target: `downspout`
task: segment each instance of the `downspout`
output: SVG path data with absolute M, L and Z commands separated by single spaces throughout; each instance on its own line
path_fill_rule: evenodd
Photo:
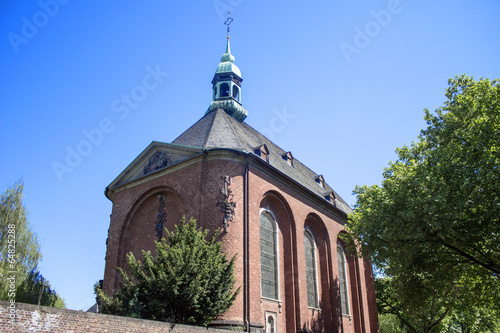
M 250 333 L 250 307 L 249 294 L 250 290 L 249 285 L 249 255 L 248 251 L 249 247 L 249 200 L 249 156 L 247 153 L 246 161 L 244 177 L 244 189 L 243 198 L 244 204 L 243 211 L 244 209 L 243 222 L 244 223 L 243 230 L 243 236 L 244 250 L 243 252 L 244 268 L 244 319 L 246 331 Z

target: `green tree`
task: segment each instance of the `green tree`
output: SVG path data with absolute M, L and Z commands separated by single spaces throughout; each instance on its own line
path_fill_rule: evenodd
M 376 278 L 375 283 L 378 310 L 381 315 L 385 314 L 392 315 L 391 318 L 397 318 L 399 323 L 405 326 L 403 332 L 442 332 L 444 328 L 443 320 L 449 316 L 455 300 L 455 292 L 452 287 L 444 290 L 422 279 L 398 275 L 398 276 L 390 278 Z
M 59 308 L 66 308 L 64 301 L 51 287 L 49 281 L 47 281 L 37 269 L 33 269 L 19 286 L 16 293 L 16 301 L 19 302 Z
M 403 333 L 405 332 L 399 319 L 396 315 L 387 313 L 381 313 L 378 318 L 379 320 L 379 325 L 380 333 Z
M 484 308 L 471 307 L 473 308 L 468 308 L 464 311 L 455 311 L 439 324 L 437 331 L 452 333 L 479 333 L 495 333 L 500 332 L 500 319 L 497 311 Z M 379 323 L 380 333 L 404 333 L 410 331 L 408 324 L 404 325 L 399 317 L 392 313 L 387 312 L 379 313 Z M 378 299 L 378 300 L 382 306 L 388 306 L 383 299 Z M 390 309 L 385 309 L 390 311 Z
M 51 306 L 65 309 L 65 303 L 50 286 L 48 282 L 36 268 L 42 257 L 36 233 L 32 230 L 27 217 L 27 212 L 22 202 L 24 184 L 20 179 L 2 195 L 0 201 L 0 299 L 9 301 L 14 300 L 19 302 Z
M 23 181 L 17 181 L 13 186 L 7 189 L 0 199 L 0 299 L 5 300 L 13 299 L 12 295 L 17 288 L 31 271 L 36 268 L 42 256 L 39 243 L 36 235 L 32 230 L 27 218 L 27 211 L 22 203 L 23 193 Z
M 470 77 L 463 75 L 450 80 L 446 95 L 448 101 L 433 114 L 425 109 L 426 129 L 422 130 L 418 141 L 397 150 L 398 160 L 390 163 L 384 171 L 381 186 L 356 186 L 357 201 L 354 212 L 350 215 L 347 229 L 354 242 L 360 245 L 360 254 L 370 258 L 388 281 L 384 281 L 386 306 L 384 311 L 392 307 L 400 312 L 400 318 L 415 331 L 439 331 L 445 320 L 458 311 L 471 311 L 475 307 L 498 310 L 500 298 L 500 87 L 496 80 L 481 79 L 477 81 Z
M 233 291 L 235 282 L 234 269 L 235 255 L 229 261 L 221 249 L 221 242 L 216 241 L 217 232 L 208 238 L 208 230 L 197 229 L 196 220 L 192 219 L 187 223 L 184 217 L 172 233 L 166 230 L 167 237 L 156 243 L 156 256 L 149 251 L 142 251 L 143 257 L 142 263 L 131 253 L 127 255 L 128 267 L 130 271 L 130 275 L 118 268 L 123 278 L 124 282 L 120 290 L 111 297 L 106 296 L 97 283 L 94 287 L 99 303 L 99 312 L 104 313 L 148 319 L 205 326 L 230 308 L 240 290 Z
M 445 324 L 446 332 L 455 333 L 464 333 L 491 332 L 495 333 L 500 332 L 500 319 L 498 311 L 481 307 L 471 307 L 473 308 L 468 308 L 464 311 L 455 311 L 447 320 Z

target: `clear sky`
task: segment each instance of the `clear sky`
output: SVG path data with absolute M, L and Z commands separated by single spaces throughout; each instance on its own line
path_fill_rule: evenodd
M 415 140 L 424 125 L 423 108 L 434 109 L 443 104 L 448 79 L 461 74 L 492 79 L 500 78 L 500 4 L 498 0 L 470 1 L 377 0 L 367 1 L 219 0 L 197 1 L 88 1 L 64 0 L 19 1 L 7 0 L 0 3 L 0 192 L 20 178 L 25 181 L 24 200 L 32 227 L 39 237 L 43 256 L 39 269 L 71 309 L 86 310 L 94 303 L 92 284 L 103 277 L 105 249 L 111 203 L 104 195 L 104 190 L 152 140 L 170 142 L 205 114 L 211 100 L 211 81 L 225 47 L 226 29 L 223 23 L 229 8 L 234 19 L 231 29 L 231 50 L 243 75 L 242 101 L 249 114 L 245 121 L 320 175 L 352 206 L 356 202 L 352 192 L 356 185 L 380 183 L 384 166 L 396 157 L 394 149 Z

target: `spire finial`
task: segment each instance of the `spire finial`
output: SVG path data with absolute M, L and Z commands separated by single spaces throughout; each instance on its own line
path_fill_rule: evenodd
M 228 17 L 224 23 L 226 26 L 227 24 L 227 39 L 231 38 L 230 37 L 230 24 L 231 24 L 233 20 L 234 19 L 230 17 L 230 11 L 228 11 Z

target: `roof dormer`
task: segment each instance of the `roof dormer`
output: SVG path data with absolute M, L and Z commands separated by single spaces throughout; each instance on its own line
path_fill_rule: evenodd
M 321 188 L 325 188 L 325 183 L 324 179 L 322 175 L 320 175 L 316 177 L 315 180 Z
M 335 202 L 335 197 L 333 193 L 334 192 L 330 192 L 326 195 L 325 196 L 325 200 L 326 200 L 331 203 L 334 204 Z
M 284 154 L 283 153 L 282 157 L 287 163 L 289 166 L 294 167 L 293 162 L 293 157 L 291 153 L 292 152 L 288 152 Z
M 254 149 L 254 153 L 268 163 L 269 163 L 269 151 L 266 145 L 264 144 L 255 148 Z

